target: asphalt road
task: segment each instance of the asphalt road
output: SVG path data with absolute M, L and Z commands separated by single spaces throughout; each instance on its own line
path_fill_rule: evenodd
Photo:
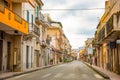
M 18 76 L 8 79 L 6 80 L 106 80 L 98 74 L 93 70 L 80 61 L 73 61 L 73 62 L 60 65 L 45 69 L 30 73 Z

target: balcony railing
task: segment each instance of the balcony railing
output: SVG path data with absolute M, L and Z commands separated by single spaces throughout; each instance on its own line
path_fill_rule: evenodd
M 105 27 L 103 27 L 100 32 L 101 32 L 101 39 L 103 40 L 105 37 Z
M 29 33 L 36 34 L 34 35 L 40 36 L 40 29 L 34 24 L 30 23 L 29 26 Z
M 99 31 L 98 35 L 98 39 L 97 37 L 98 42 L 99 42 L 103 41 L 104 38 L 104 41 L 113 41 L 119 36 L 120 29 L 119 25 L 120 19 L 120 12 L 116 12 L 118 13 L 114 13 L 106 23 L 105 27 L 104 25 L 103 28 Z M 98 30 L 97 29 L 97 31 L 98 31 Z
M 45 41 L 42 41 L 41 44 L 42 47 L 47 47 L 47 45 Z
M 0 17 L 0 23 L 4 24 L 10 27 L 11 28 L 12 28 L 21 32 L 25 34 L 28 34 L 28 22 L 23 19 L 23 18 L 16 14 L 12 11 L 4 6 L 5 5 L 0 4 L 0 15 L 1 19 Z
M 113 27 L 113 15 L 108 21 L 106 24 L 106 33 L 108 34 L 112 31 Z
M 105 27 L 103 27 L 99 32 L 100 33 L 96 34 L 97 38 L 96 36 L 96 40 L 99 44 L 105 37 Z
M 102 40 L 101 39 L 101 33 L 99 31 L 98 36 L 98 41 Z
M 41 24 L 45 23 L 44 22 L 44 17 L 41 12 L 35 19 L 36 23 Z

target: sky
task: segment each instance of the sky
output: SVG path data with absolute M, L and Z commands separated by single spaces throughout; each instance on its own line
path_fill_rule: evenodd
M 94 37 L 94 34 L 96 30 L 96 28 L 98 24 L 100 19 L 104 12 L 104 9 L 94 9 L 96 8 L 104 8 L 105 6 L 105 0 L 42 0 L 42 1 L 44 4 L 45 5 L 41 8 L 43 9 L 42 12 L 45 13 L 49 13 L 51 18 L 52 18 L 53 21 L 57 21 L 61 22 L 63 26 L 63 30 L 66 36 L 70 42 L 71 45 L 73 49 L 76 49 L 80 47 L 84 46 L 85 43 L 84 42 L 87 38 L 91 38 Z M 69 10 L 71 9 L 84 9 L 82 10 Z M 59 9 L 57 10 L 45 10 L 47 9 Z M 65 10 L 58 10 L 60 9 L 67 9 Z M 94 10 L 85 10 L 87 9 L 92 9 Z

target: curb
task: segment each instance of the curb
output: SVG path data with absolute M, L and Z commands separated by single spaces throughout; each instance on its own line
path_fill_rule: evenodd
M 94 68 L 85 62 L 82 61 L 83 63 L 87 65 L 87 66 L 91 68 L 96 72 L 103 77 L 103 78 L 111 80 L 110 79 L 110 77 L 106 74 Z
M 52 65 L 43 67 L 36 69 L 32 70 L 19 73 L 11 75 L 6 77 L 0 78 L 0 80 L 2 80 L 10 78 L 24 74 L 30 73 L 33 72 L 44 69 L 52 67 L 59 65 L 61 64 L 54 64 L 56 65 Z

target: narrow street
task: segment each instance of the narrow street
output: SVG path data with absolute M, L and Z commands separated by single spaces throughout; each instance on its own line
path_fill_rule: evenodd
M 18 76 L 8 79 L 6 80 L 106 80 L 90 68 L 80 61 L 73 61 L 73 62 L 60 65 L 45 69 L 30 73 Z

